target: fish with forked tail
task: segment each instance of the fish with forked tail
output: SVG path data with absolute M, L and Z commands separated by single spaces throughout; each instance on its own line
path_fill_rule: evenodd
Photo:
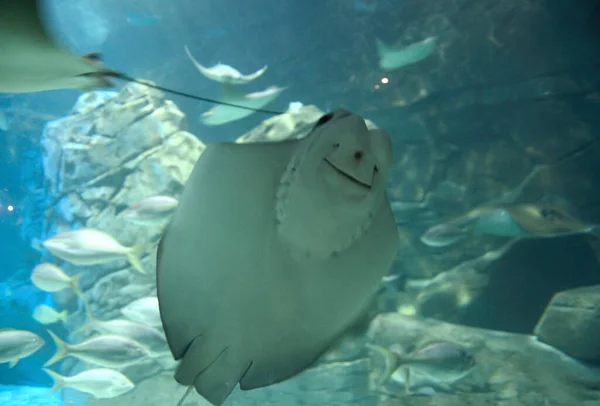
M 43 370 L 53 379 L 54 384 L 48 393 L 49 394 L 65 387 L 69 387 L 85 393 L 90 394 L 96 398 L 101 399 L 113 398 L 124 394 L 133 389 L 135 385 L 125 376 L 119 372 L 105 368 L 89 369 L 70 377 L 63 376 L 51 370 L 44 368 Z
M 40 349 L 45 343 L 43 339 L 32 332 L 10 328 L 0 329 L 0 363 L 8 363 L 11 368 L 15 366 L 20 359 L 27 357 Z
M 468 349 L 459 344 L 445 341 L 439 341 L 426 344 L 409 353 L 395 347 L 386 348 L 373 344 L 367 344 L 369 349 L 383 356 L 384 360 L 384 371 L 380 374 L 377 386 L 383 386 L 392 380 L 403 385 L 406 394 L 410 394 L 415 390 L 425 387 L 449 391 L 453 383 L 466 376 L 476 365 L 475 359 Z
M 54 341 L 57 348 L 54 356 L 47 361 L 43 366 L 49 366 L 69 356 L 73 356 L 100 366 L 110 368 L 119 368 L 134 364 L 149 356 L 149 352 L 147 348 L 133 340 L 125 337 L 111 334 L 101 335 L 90 338 L 79 344 L 68 344 L 51 331 L 48 332 Z
M 101 231 L 91 228 L 82 228 L 61 233 L 50 238 L 43 242 L 44 247 L 48 249 L 51 253 L 64 260 L 76 265 L 91 265 L 102 264 L 125 258 L 128 260 L 135 270 L 141 273 L 145 273 L 139 261 L 138 255 L 143 251 L 143 246 L 128 247 L 124 246 L 111 236 Z

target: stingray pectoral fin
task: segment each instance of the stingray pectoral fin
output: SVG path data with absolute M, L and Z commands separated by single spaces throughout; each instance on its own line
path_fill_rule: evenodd
M 230 348 L 223 345 L 223 341 L 212 340 L 207 336 L 198 336 L 192 342 L 186 351 L 175 374 L 175 378 L 178 383 L 188 386 L 193 385 L 198 393 L 213 405 L 221 405 L 230 394 L 251 365 L 251 361 L 241 356 Z
M 187 386 L 193 385 L 197 375 L 211 364 L 219 354 L 215 354 L 212 358 L 207 354 L 206 347 L 206 339 L 202 336 L 198 336 L 192 340 L 182 357 L 175 373 L 175 378 L 178 383 Z
M 213 405 L 221 405 L 236 387 L 240 380 L 248 370 L 251 365 L 251 361 L 246 361 L 242 358 L 236 355 L 230 348 L 226 348 L 211 365 L 198 375 L 194 383 L 197 392 L 200 394 Z
M 110 80 L 109 81 L 103 73 L 96 73 L 86 74 L 84 76 L 87 80 L 83 81 L 81 85 L 75 86 L 79 90 L 85 92 L 91 91 L 103 88 L 109 88 L 115 86 Z
M 264 348 L 263 353 L 255 355 L 252 364 L 240 381 L 240 389 L 245 390 L 251 390 L 275 384 L 291 378 L 297 375 L 313 365 L 329 347 L 329 345 L 321 345 L 317 348 L 307 349 L 296 354 L 285 354 L 285 363 L 279 356 L 279 362 L 275 362 L 278 357 L 271 354 L 269 348 Z

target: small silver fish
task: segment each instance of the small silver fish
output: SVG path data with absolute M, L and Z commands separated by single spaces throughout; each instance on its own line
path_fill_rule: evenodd
M 131 223 L 139 225 L 151 225 L 164 224 L 171 216 L 177 207 L 178 202 L 175 198 L 168 196 L 152 196 L 133 203 L 122 214 L 124 219 Z
M 129 319 L 151 326 L 162 326 L 158 301 L 158 297 L 146 297 L 133 301 L 121 309 L 122 314 Z
M 50 375 L 54 382 L 54 384 L 48 394 L 52 393 L 65 387 L 69 387 L 85 393 L 90 394 L 96 398 L 101 399 L 113 398 L 124 394 L 133 389 L 135 385 L 125 376 L 119 372 L 107 368 L 90 369 L 69 377 L 63 376 L 51 370 L 44 368 L 43 370 Z
M 148 349 L 130 338 L 109 334 L 92 337 L 78 344 L 69 344 L 63 341 L 51 331 L 48 331 L 53 340 L 57 348 L 54 356 L 47 361 L 43 366 L 49 366 L 69 356 L 73 356 L 85 361 L 91 362 L 102 367 L 113 368 L 120 368 L 134 364 L 139 362 L 150 355 Z
M 37 321 L 45 325 L 51 324 L 55 323 L 59 321 L 65 322 L 68 315 L 68 312 L 65 310 L 59 312 L 53 308 L 44 304 L 42 304 L 37 306 L 34 310 L 33 314 L 33 318 Z
M 384 384 L 391 380 L 403 384 L 407 393 L 409 393 L 417 388 L 428 387 L 440 388 L 446 390 L 455 382 L 468 374 L 476 365 L 475 359 L 466 348 L 456 343 L 441 341 L 427 344 L 416 350 L 407 354 L 403 354 L 399 351 L 394 351 L 380 346 L 369 344 L 369 348 L 383 355 L 385 363 L 384 371 L 379 378 L 380 384 Z
M 151 352 L 156 354 L 167 353 L 171 354 L 164 335 L 153 327 L 136 321 L 119 319 L 105 321 L 93 319 L 76 331 L 81 331 L 91 329 L 95 330 L 103 334 L 110 334 L 117 335 L 133 339 L 145 347 Z
M 69 276 L 60 268 L 50 263 L 43 263 L 36 266 L 32 272 L 31 276 L 31 280 L 34 285 L 45 292 L 57 292 L 69 288 L 73 290 L 77 296 L 82 297 L 78 284 L 80 278 L 80 274 Z
M 449 246 L 457 242 L 466 236 L 467 231 L 453 224 L 447 223 L 442 223 L 429 228 L 420 238 L 421 242 L 428 246 L 437 248 Z
M 0 363 L 8 363 L 11 368 L 15 366 L 20 359 L 27 357 L 40 349 L 45 343 L 42 338 L 31 332 L 23 330 L 18 330 L 10 328 L 6 328 L 4 329 L 0 329 Z
M 124 246 L 111 236 L 101 231 L 91 228 L 82 228 L 65 232 L 58 234 L 43 242 L 44 247 L 58 257 L 75 265 L 91 265 L 107 263 L 125 257 L 136 270 L 141 273 L 145 273 L 139 261 L 138 255 L 142 252 L 143 246 L 129 247 Z

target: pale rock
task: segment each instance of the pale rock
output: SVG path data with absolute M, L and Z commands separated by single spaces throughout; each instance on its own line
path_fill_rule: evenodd
M 535 333 L 541 341 L 551 345 L 573 357 L 586 360 L 600 361 L 600 285 L 572 289 L 555 294 L 546 309 L 535 329 Z

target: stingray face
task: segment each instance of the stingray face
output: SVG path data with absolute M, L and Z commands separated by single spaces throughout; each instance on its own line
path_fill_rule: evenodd
M 384 189 L 391 165 L 392 157 L 392 148 L 389 136 L 384 130 L 368 130 L 363 118 L 344 110 L 337 110 L 320 117 L 312 132 L 316 137 L 312 150 L 318 159 L 314 168 L 317 182 L 324 181 L 329 188 L 346 196 L 363 197 L 370 195 Z
M 369 130 L 363 118 L 345 110 L 337 110 L 320 118 L 308 137 L 301 141 L 284 174 L 277 195 L 276 213 L 280 238 L 285 241 L 293 253 L 301 258 L 322 259 L 346 249 L 362 236 L 364 232 L 371 224 L 385 199 L 386 184 L 392 161 L 392 150 L 390 137 L 385 130 Z

